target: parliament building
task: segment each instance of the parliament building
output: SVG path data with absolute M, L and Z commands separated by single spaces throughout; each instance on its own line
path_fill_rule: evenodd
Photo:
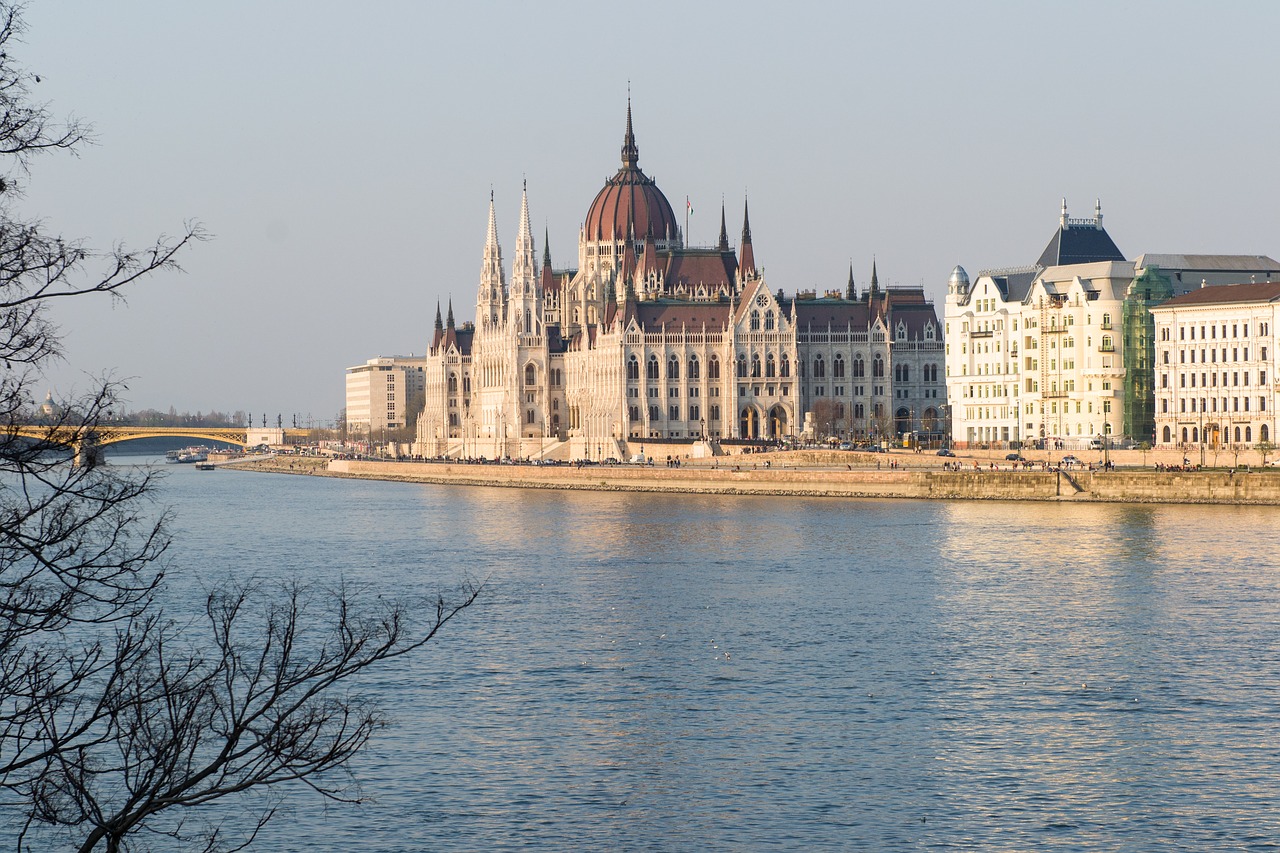
M 942 326 L 921 287 L 880 287 L 874 265 L 868 288 L 858 291 L 851 268 L 847 284 L 825 293 L 772 291 L 758 267 L 745 203 L 740 239 L 731 246 L 723 209 L 718 243 L 707 247 L 688 247 L 668 198 L 641 169 L 629 104 L 619 169 L 593 199 L 580 228 L 575 268 L 554 269 L 545 240 L 540 262 L 532 234 L 527 189 L 523 195 L 510 272 L 504 265 L 492 195 L 473 322 L 456 322 L 451 300 L 445 318 L 438 308 L 424 369 L 425 397 L 413 452 L 424 456 L 560 459 L 629 459 L 648 441 L 652 456 L 666 443 L 701 444 L 710 453 L 717 444 L 811 440 L 886 441 L 910 437 L 940 440 L 945 432 L 946 377 Z

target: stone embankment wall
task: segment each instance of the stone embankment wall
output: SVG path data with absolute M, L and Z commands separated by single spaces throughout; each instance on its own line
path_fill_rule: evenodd
M 1137 470 L 1108 472 L 884 470 L 853 469 L 751 468 L 729 464 L 717 467 L 559 466 L 482 465 L 309 459 L 286 457 L 234 464 L 238 467 L 284 473 L 446 484 L 530 488 L 723 494 L 938 499 L 1260 504 L 1280 506 L 1280 472 L 1168 472 Z

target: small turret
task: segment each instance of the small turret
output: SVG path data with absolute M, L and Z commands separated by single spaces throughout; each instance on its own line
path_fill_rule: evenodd
M 948 295 L 953 295 L 959 297 L 967 297 L 970 286 L 970 280 L 968 275 L 962 266 L 957 265 L 953 270 L 948 283 Z

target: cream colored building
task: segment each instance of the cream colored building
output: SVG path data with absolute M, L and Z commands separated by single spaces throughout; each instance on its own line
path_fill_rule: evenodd
M 541 266 L 536 263 L 527 192 L 523 193 L 510 280 L 506 276 L 491 196 L 474 323 L 456 323 L 451 302 L 446 321 L 438 312 L 425 370 L 425 403 L 413 452 L 426 456 L 592 459 L 626 459 L 644 445 L 672 441 L 783 441 L 806 436 L 869 439 L 911 432 L 942 436 L 945 395 L 941 327 L 921 288 L 880 288 L 874 265 L 869 287 L 859 292 L 851 276 L 845 288 L 824 294 L 771 291 L 756 264 L 747 208 L 737 248 L 730 245 L 723 209 L 719 239 L 713 247 L 688 247 L 668 199 L 640 168 L 629 106 L 620 168 L 593 199 L 579 233 L 576 268 L 555 270 L 545 243 Z
M 1153 307 L 1156 355 L 1156 444 L 1161 447 L 1251 448 L 1259 442 L 1276 440 L 1277 374 L 1276 329 L 1280 303 L 1280 281 L 1200 288 Z
M 377 440 L 387 432 L 413 426 L 423 406 L 425 358 L 410 356 L 376 357 L 346 370 L 346 419 L 348 431 L 353 437 L 363 435 Z
M 1134 265 L 1125 260 L 1103 228 L 1100 205 L 1091 219 L 1069 219 L 1064 201 L 1059 227 L 1036 264 L 1027 267 L 982 271 L 973 283 L 961 266 L 954 270 L 949 282 L 945 313 L 947 380 L 953 440 L 960 445 L 1016 446 L 1034 443 L 1061 449 L 1084 448 L 1109 436 L 1118 438 L 1123 420 L 1124 366 L 1120 332 L 1124 297 L 1134 275 Z

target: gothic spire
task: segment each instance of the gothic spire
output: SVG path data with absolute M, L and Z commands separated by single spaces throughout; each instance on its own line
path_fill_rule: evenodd
M 621 154 L 623 167 L 630 169 L 636 168 L 638 164 L 638 150 L 633 133 L 630 96 L 628 92 L 626 127 Z
M 448 302 L 447 322 L 447 328 L 451 330 L 455 329 L 455 321 L 451 297 Z
M 729 247 L 727 233 L 724 202 L 722 200 L 721 222 L 718 249 L 723 252 L 728 251 Z
M 437 310 L 435 320 L 435 328 L 437 332 L 441 331 L 443 328 L 443 324 L 441 312 L 441 306 L 439 301 L 437 301 Z
M 857 296 L 856 287 L 854 278 L 852 261 L 850 263 L 847 287 L 846 298 L 850 301 L 856 300 Z
M 501 250 L 498 240 L 493 192 L 491 188 L 488 225 L 477 302 L 477 323 L 497 322 L 498 318 L 505 315 L 506 289 Z
M 544 230 L 544 242 L 543 265 L 544 269 L 549 269 L 552 264 L 549 246 L 549 230 Z
M 755 277 L 757 273 L 754 256 L 749 220 L 749 211 L 747 202 L 744 198 L 744 221 L 742 235 L 740 265 L 741 276 L 745 280 Z

